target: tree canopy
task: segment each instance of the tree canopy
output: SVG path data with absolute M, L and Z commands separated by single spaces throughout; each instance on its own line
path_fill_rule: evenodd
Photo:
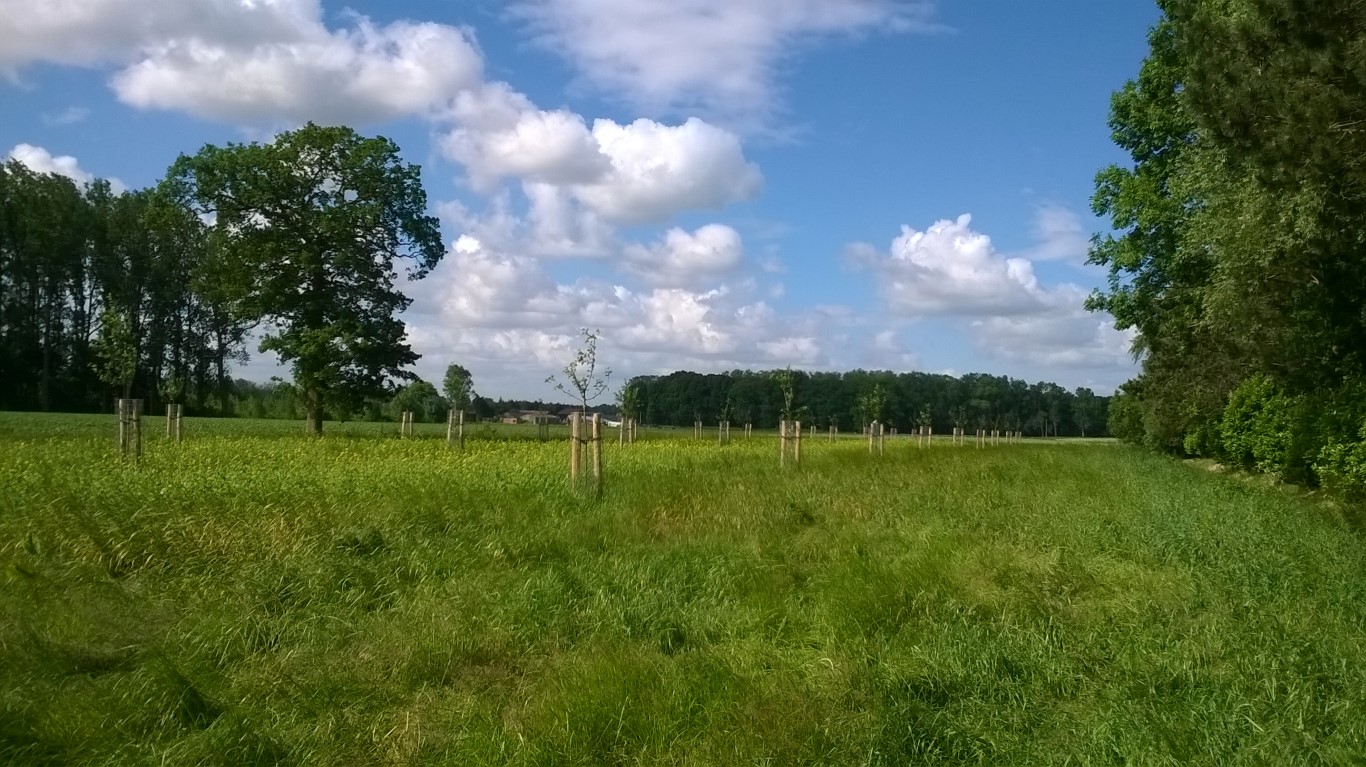
M 397 316 L 411 301 L 395 287 L 397 260 L 408 261 L 408 278 L 423 278 L 444 254 L 436 218 L 429 216 L 418 167 L 402 162 L 397 145 L 385 138 L 364 138 L 348 128 L 311 125 L 278 135 L 270 144 L 230 144 L 225 147 L 206 146 L 193 156 L 182 156 L 172 168 L 164 188 L 205 216 L 215 216 L 225 259 L 224 291 L 239 316 L 263 323 L 261 351 L 273 351 L 290 364 L 314 433 L 321 433 L 325 406 L 347 412 L 365 397 L 383 393 L 389 380 L 413 378 L 404 368 L 419 359 L 406 341 L 404 324 Z
M 1110 111 L 1114 140 L 1131 155 L 1132 165 L 1101 170 L 1094 202 L 1096 213 L 1109 216 L 1116 234 L 1097 239 L 1090 261 L 1110 267 L 1109 286 L 1092 297 L 1090 306 L 1112 312 L 1119 327 L 1136 330 L 1143 373 L 1123 388 L 1116 430 L 1156 448 L 1216 457 L 1310 482 L 1336 470 L 1326 456 L 1351 453 L 1341 446 L 1359 441 L 1366 408 L 1358 394 L 1366 377 L 1366 169 L 1366 81 L 1360 74 L 1366 55 L 1366 6 L 1345 0 L 1162 0 L 1163 18 L 1150 33 L 1150 52 L 1137 77 L 1115 94 Z M 1262 452 L 1275 459 L 1251 460 L 1249 429 L 1282 430 L 1284 446 Z

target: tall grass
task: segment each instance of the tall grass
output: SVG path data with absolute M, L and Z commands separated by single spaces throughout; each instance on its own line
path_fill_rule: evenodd
M 856 440 L 805 444 L 801 471 L 778 471 L 776 439 L 607 445 L 607 491 L 600 502 L 567 488 L 565 445 L 474 440 L 460 453 L 437 439 L 306 439 L 215 425 L 177 446 L 150 435 L 141 466 L 115 458 L 110 424 L 88 420 L 48 439 L 15 428 L 0 444 L 0 757 L 13 764 L 520 764 L 1344 764 L 1366 751 L 1366 549 L 1349 527 L 1303 503 L 1120 446 L 1067 444 L 920 450 L 909 440 L 890 440 L 880 461 Z

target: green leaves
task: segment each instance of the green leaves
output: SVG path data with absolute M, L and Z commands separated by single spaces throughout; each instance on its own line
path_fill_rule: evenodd
M 280 135 L 270 144 L 208 146 L 192 157 L 181 157 L 173 167 L 164 188 L 216 216 L 225 258 L 221 268 L 233 278 L 224 285 L 225 300 L 244 316 L 267 325 L 261 349 L 274 351 L 293 366 L 294 380 L 304 392 L 316 433 L 321 431 L 323 404 L 331 402 L 348 409 L 365 396 L 382 394 L 389 379 L 413 377 L 403 368 L 419 358 L 406 342 L 404 324 L 394 316 L 411 303 L 395 286 L 397 260 L 408 261 L 407 275 L 415 280 L 428 274 L 443 255 L 437 220 L 426 214 L 427 202 L 418 167 L 402 162 L 397 145 L 385 138 L 364 138 L 347 128 L 309 125 Z
M 118 310 L 106 310 L 102 316 L 100 331 L 92 347 L 96 360 L 95 369 L 101 380 L 124 393 L 132 383 L 137 369 L 137 352 L 135 342 L 126 317 Z
M 545 382 L 553 384 L 557 390 L 577 399 L 585 412 L 589 403 L 607 391 L 612 370 L 606 369 L 599 373 L 597 369 L 597 342 L 601 332 L 585 328 L 581 331 L 583 339 L 581 346 L 563 370 L 564 380 L 559 380 L 553 375 L 547 378 Z
M 1132 168 L 1110 167 L 1098 173 L 1093 208 L 1109 218 L 1116 233 L 1096 238 L 1090 261 L 1110 268 L 1109 286 L 1091 296 L 1087 308 L 1111 312 L 1119 328 L 1134 328 L 1144 361 L 1143 385 L 1134 387 L 1124 408 L 1141 410 L 1145 443 L 1173 450 L 1230 451 L 1241 464 L 1273 470 L 1280 460 L 1239 441 L 1251 428 L 1243 399 L 1249 387 L 1274 386 L 1287 397 L 1322 397 L 1366 379 L 1366 261 L 1362 258 L 1366 213 L 1366 137 L 1360 115 L 1366 112 L 1366 84 L 1360 64 L 1366 51 L 1366 7 L 1341 0 L 1164 0 L 1165 16 L 1150 33 L 1150 52 L 1136 79 L 1114 94 L 1111 116 L 1115 142 L 1133 156 Z M 1312 452 L 1332 436 L 1324 432 L 1295 448 Z M 1222 418 L 1233 442 L 1210 438 Z
M 461 410 L 469 409 L 474 393 L 472 382 L 472 373 L 459 364 L 452 363 L 447 366 L 443 381 L 443 392 L 453 408 Z

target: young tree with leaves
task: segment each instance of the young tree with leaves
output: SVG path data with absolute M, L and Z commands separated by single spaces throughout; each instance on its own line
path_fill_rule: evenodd
M 611 370 L 606 368 L 599 373 L 597 369 L 597 343 L 600 337 L 600 331 L 583 328 L 581 332 L 583 343 L 563 370 L 564 380 L 557 379 L 553 374 L 545 380 L 566 395 L 574 397 L 580 404 L 580 412 L 587 414 L 590 403 L 607 391 Z
M 781 399 L 781 418 L 785 421 L 791 421 L 795 413 L 794 409 L 795 389 L 795 376 L 790 367 L 770 373 L 770 378 L 778 387 Z
M 457 410 L 466 411 L 470 407 L 474 394 L 472 383 L 472 374 L 465 368 L 458 364 L 453 363 L 447 366 L 443 380 L 443 391 L 452 408 Z
M 880 422 L 883 418 L 886 410 L 887 396 L 885 387 L 880 383 L 876 383 L 859 397 L 859 410 L 866 423 Z
M 106 310 L 102 315 L 99 333 L 93 345 L 96 372 L 101 381 L 116 389 L 122 398 L 130 398 L 132 385 L 137 373 L 137 347 L 127 319 L 119 310 Z

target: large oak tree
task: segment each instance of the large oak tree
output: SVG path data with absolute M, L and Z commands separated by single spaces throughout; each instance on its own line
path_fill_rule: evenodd
M 295 385 L 302 394 L 313 434 L 321 434 L 325 408 L 351 411 L 363 396 L 381 394 L 390 378 L 412 379 L 403 368 L 419 359 L 405 340 L 405 324 L 396 316 L 412 302 L 396 288 L 396 261 L 409 261 L 408 277 L 423 278 L 439 261 L 443 252 L 437 220 L 429 215 L 418 166 L 403 162 L 397 146 L 387 138 L 365 138 L 347 128 L 309 125 L 278 135 L 273 142 L 204 147 L 194 156 L 181 156 L 168 174 L 167 187 L 205 215 L 214 215 L 225 257 L 223 290 L 239 315 L 263 323 L 261 351 L 273 351 L 292 366 Z

